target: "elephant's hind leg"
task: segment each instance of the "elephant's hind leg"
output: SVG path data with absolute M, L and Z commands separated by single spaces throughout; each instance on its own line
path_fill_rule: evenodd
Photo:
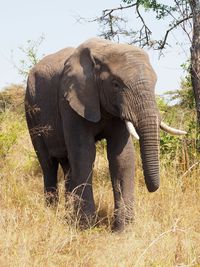
M 63 158 L 59 158 L 58 160 L 62 168 L 64 176 L 65 186 L 65 191 L 66 197 L 70 191 L 71 193 L 70 188 L 72 187 L 71 184 L 71 173 L 69 161 L 67 157 Z
M 44 188 L 46 204 L 48 205 L 51 204 L 56 204 L 58 200 L 57 183 L 57 178 L 58 162 L 56 158 L 50 156 L 47 148 L 41 136 L 35 136 L 37 137 L 32 137 L 32 142 L 38 158 L 40 164 L 43 172 L 44 182 Z

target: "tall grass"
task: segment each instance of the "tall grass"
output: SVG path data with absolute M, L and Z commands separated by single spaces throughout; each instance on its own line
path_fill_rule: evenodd
M 162 136 L 163 147 L 161 149 L 161 187 L 156 193 L 148 193 L 144 183 L 139 155 L 139 148 L 136 142 L 135 213 L 135 221 L 121 234 L 111 233 L 110 229 L 113 210 L 113 198 L 108 170 L 104 143 L 98 144 L 98 151 L 94 171 L 94 190 L 96 206 L 99 218 L 99 222 L 96 226 L 84 231 L 79 230 L 72 219 L 70 205 L 65 206 L 62 174 L 59 170 L 59 188 L 61 197 L 57 208 L 48 208 L 44 206 L 43 187 L 42 175 L 28 135 L 21 106 L 13 107 L 15 100 L 15 93 L 3 109 L 0 115 L 0 166 L 1 170 L 0 179 L 0 266 L 80 266 L 196 266 L 200 266 L 200 169 L 198 156 L 193 147 L 194 131 L 185 139 L 171 139 L 166 135 Z M 184 119 L 180 120 L 179 112 L 175 112 L 174 115 L 165 115 L 175 126 L 188 127 Z M 5 97 L 0 95 L 0 105 Z

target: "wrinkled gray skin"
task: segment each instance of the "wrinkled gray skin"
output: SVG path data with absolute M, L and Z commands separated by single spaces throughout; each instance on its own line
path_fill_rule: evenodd
M 62 166 L 66 179 L 66 191 L 75 193 L 78 198 L 78 214 L 89 221 L 95 213 L 95 207 L 92 188 L 92 170 L 95 158 L 95 141 L 105 138 L 107 142 L 107 153 L 113 189 L 115 208 L 114 229 L 122 229 L 127 222 L 131 220 L 133 214 L 134 152 L 132 141 L 130 135 L 125 126 L 125 120 L 131 121 L 139 134 L 142 161 L 145 180 L 148 189 L 151 193 L 159 188 L 159 131 L 160 119 L 156 104 L 154 91 L 156 76 L 149 62 L 147 54 L 142 50 L 136 47 L 124 44 L 117 44 L 104 40 L 95 38 L 87 41 L 77 48 L 67 48 L 44 58 L 32 69 L 29 75 L 25 99 L 26 117 L 33 145 L 37 154 L 44 176 L 44 185 L 47 202 L 55 201 L 57 194 L 57 175 L 58 163 Z

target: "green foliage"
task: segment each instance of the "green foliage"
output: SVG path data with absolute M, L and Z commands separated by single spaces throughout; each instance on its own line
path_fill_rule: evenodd
M 179 164 L 180 162 L 182 165 L 182 169 L 179 165 L 179 171 L 185 171 L 194 163 L 195 163 L 198 156 L 197 146 L 198 146 L 196 139 L 197 134 L 196 115 L 195 111 L 190 110 L 176 105 L 167 107 L 168 111 L 164 114 L 163 113 L 163 118 L 165 122 L 173 127 L 186 130 L 188 135 L 184 136 L 173 136 L 161 131 L 160 138 L 160 150 L 161 158 L 165 158 L 169 164 L 172 162 Z
M 15 66 L 17 69 L 19 73 L 19 74 L 23 76 L 23 77 L 25 81 L 27 77 L 31 68 L 40 60 L 39 51 L 39 49 L 41 45 L 45 38 L 44 35 L 41 35 L 36 41 L 30 40 L 29 39 L 26 43 L 26 45 L 19 47 L 19 48 L 22 53 L 24 57 L 24 58 L 19 61 L 19 66 Z
M 181 65 L 184 70 L 186 71 L 186 75 L 184 79 L 182 79 L 180 89 L 178 90 L 172 91 L 168 91 L 164 94 L 169 98 L 169 101 L 171 101 L 175 103 L 181 107 L 184 108 L 192 110 L 195 110 L 196 105 L 195 104 L 194 92 L 192 86 L 190 71 L 190 62 L 189 60 L 185 63 Z
M 160 96 L 156 96 L 156 99 L 157 105 L 161 113 L 162 115 L 162 113 L 167 111 L 169 107 L 166 101 L 165 100 L 165 99 Z
M 23 110 L 23 106 L 24 90 L 22 86 L 13 85 L 9 87 L 0 92 L 0 157 L 6 157 L 7 154 L 11 147 L 14 145 L 18 138 L 20 134 L 22 134 L 26 128 L 25 125 L 24 115 L 22 111 Z
M 173 161 L 176 159 L 179 163 L 181 162 L 183 171 L 187 170 L 191 164 L 195 163 L 199 153 L 198 134 L 197 122 L 195 104 L 194 95 L 191 84 L 190 65 L 190 61 L 188 61 L 182 65 L 182 66 L 186 72 L 186 76 L 181 82 L 180 89 L 175 91 L 169 91 L 165 93 L 162 97 L 157 97 L 157 104 L 161 113 L 162 118 L 165 122 L 173 127 L 183 129 L 187 131 L 187 135 L 182 137 L 173 136 L 168 134 L 161 131 L 161 135 L 160 144 L 161 146 L 160 150 L 161 154 L 161 158 L 167 157 L 168 161 Z
M 185 81 L 183 81 L 182 88 L 183 89 L 173 91 L 169 91 L 165 93 L 170 99 L 171 101 L 175 101 L 175 103 L 176 103 L 183 108 L 187 108 L 193 110 L 195 109 L 195 104 L 194 93 L 192 89 L 192 87 L 187 87 L 189 86 L 185 85 Z
M 137 0 L 137 5 L 138 6 L 142 6 L 145 10 L 146 11 L 150 11 L 150 10 L 156 13 L 156 19 L 161 19 L 167 16 L 171 12 L 176 10 L 177 9 L 173 6 L 168 5 L 158 2 L 160 1 L 154 0 Z M 136 2 L 136 1 L 130 0 L 123 0 L 123 2 L 127 4 L 132 4 L 130 3 Z
M 13 84 L 8 87 L 4 88 L 1 92 L 0 90 L 0 113 L 4 112 L 9 109 L 10 110 L 17 110 L 23 112 L 24 108 L 22 104 L 23 104 L 24 100 L 24 87 L 21 85 L 15 85 Z
M 187 170 L 192 163 L 196 162 L 198 151 L 197 132 L 198 132 L 197 128 L 196 117 L 195 103 L 193 91 L 191 85 L 191 78 L 188 71 L 185 77 L 181 82 L 181 87 L 179 90 L 166 92 L 163 97 L 164 98 L 160 97 L 157 99 L 157 103 L 161 112 L 162 117 L 164 121 L 173 127 L 183 129 L 187 131 L 187 135 L 183 137 L 174 136 L 161 132 L 161 137 L 160 141 L 161 149 L 160 147 L 161 157 L 167 157 L 169 162 L 175 160 L 182 164 L 183 171 Z M 186 70 L 189 70 L 187 66 L 189 65 L 185 64 Z
M 25 120 L 24 107 L 24 94 L 25 92 L 23 86 L 17 85 L 12 85 L 0 92 L 0 166 L 1 170 L 8 168 L 8 169 L 15 170 L 19 175 L 21 172 L 28 175 L 31 173 L 36 173 L 40 172 L 40 168 L 34 151 L 33 150 L 27 128 Z
M 7 154 L 12 147 L 16 142 L 18 138 L 24 131 L 26 126 L 25 127 L 25 122 L 24 117 L 8 110 L 3 113 L 0 114 L 0 157 L 2 158 L 6 157 Z

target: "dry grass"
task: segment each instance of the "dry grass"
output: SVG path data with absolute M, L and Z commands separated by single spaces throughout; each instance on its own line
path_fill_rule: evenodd
M 163 157 L 161 164 L 161 186 L 157 193 L 148 193 L 144 183 L 139 159 L 137 158 L 136 167 L 135 190 L 135 222 L 127 228 L 125 232 L 119 234 L 111 233 L 110 227 L 113 209 L 113 200 L 111 186 L 108 174 L 105 153 L 99 153 L 96 161 L 94 175 L 94 187 L 96 204 L 100 217 L 99 225 L 85 231 L 81 231 L 76 228 L 76 222 L 71 221 L 70 207 L 66 210 L 64 204 L 64 197 L 61 198 L 57 209 L 44 207 L 42 176 L 30 142 L 29 136 L 23 125 L 23 117 L 18 116 L 17 120 L 21 123 L 13 128 L 7 126 L 12 119 L 12 114 L 6 114 L 1 122 L 1 136 L 14 134 L 14 130 L 19 133 L 12 143 L 6 144 L 6 151 L 1 147 L 1 152 L 0 164 L 1 168 L 0 183 L 0 267 L 13 266 L 88 266 L 126 266 L 200 266 L 200 170 L 199 166 L 195 166 L 186 174 L 177 174 L 177 162 L 170 162 Z M 60 177 L 60 192 L 63 193 L 63 183 Z

